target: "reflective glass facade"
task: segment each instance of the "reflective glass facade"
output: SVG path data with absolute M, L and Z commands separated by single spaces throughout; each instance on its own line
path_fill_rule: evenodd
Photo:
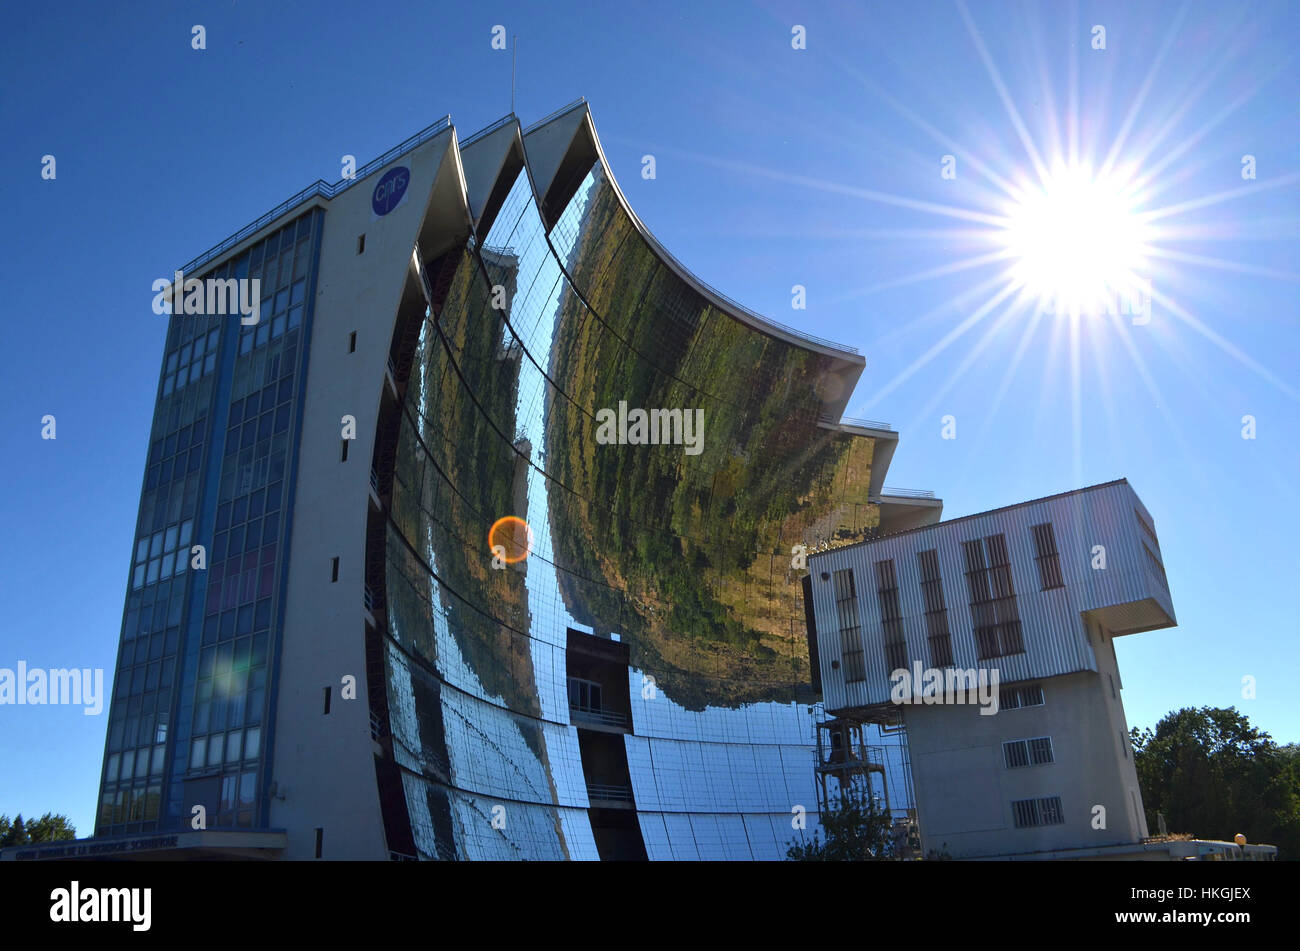
M 526 169 L 515 176 L 488 232 L 425 266 L 437 288 L 418 333 L 401 413 L 387 526 L 385 666 L 388 722 L 406 810 L 386 815 L 390 846 L 404 841 L 421 858 L 525 858 L 778 859 L 793 836 L 792 809 L 802 805 L 816 828 L 810 677 L 799 571 L 791 568 L 792 545 L 854 540 L 876 525 L 876 507 L 867 500 L 873 440 L 818 426 L 831 357 L 762 332 L 715 306 L 657 255 L 628 214 L 599 160 L 582 177 L 548 233 Z M 703 448 L 689 455 L 681 445 L 605 445 L 596 438 L 598 411 L 632 407 L 704 411 Z M 572 637 L 611 640 L 627 652 L 620 682 L 575 679 Z M 526 519 L 534 540 L 526 560 L 494 568 L 488 530 L 503 515 Z

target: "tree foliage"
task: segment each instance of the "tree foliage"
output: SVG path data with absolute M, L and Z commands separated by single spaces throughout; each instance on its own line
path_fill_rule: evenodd
M 1267 733 L 1252 727 L 1247 717 L 1233 708 L 1183 708 L 1164 717 L 1153 730 L 1131 730 L 1137 772 L 1150 829 L 1157 829 L 1156 812 L 1163 813 L 1170 831 L 1190 833 L 1199 837 L 1229 840 L 1240 831 L 1250 842 L 1277 844 L 1280 859 L 1300 856 L 1300 756 L 1295 745 L 1278 746 Z
M 868 793 L 850 788 L 842 792 L 834 807 L 820 813 L 821 830 L 825 833 L 824 842 L 816 829 L 810 840 L 802 835 L 798 840 L 792 840 L 787 850 L 787 859 L 797 861 L 882 861 L 900 858 L 890 814 L 881 808 Z
M 39 818 L 31 821 L 24 820 L 20 812 L 11 822 L 7 815 L 0 815 L 0 847 L 4 847 L 76 839 L 76 829 L 65 815 L 47 812 Z

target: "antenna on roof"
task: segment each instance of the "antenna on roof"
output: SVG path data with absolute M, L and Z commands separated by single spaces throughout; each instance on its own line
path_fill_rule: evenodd
M 515 109 L 515 72 L 517 56 L 517 35 L 512 37 L 512 66 L 511 89 L 511 113 L 513 116 Z

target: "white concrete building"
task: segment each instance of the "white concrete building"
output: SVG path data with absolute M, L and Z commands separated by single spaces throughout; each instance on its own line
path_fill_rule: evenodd
M 1144 851 L 1139 843 L 1148 834 L 1128 736 L 1114 646 L 1115 637 L 1173 626 L 1176 622 L 1153 520 L 1126 480 L 1121 480 L 961 518 L 916 527 L 810 557 L 810 642 L 828 713 L 853 721 L 885 723 L 901 719 L 906 731 L 923 850 L 965 857 L 1080 857 Z M 984 694 L 960 688 L 983 682 Z M 959 688 L 943 696 L 949 681 Z

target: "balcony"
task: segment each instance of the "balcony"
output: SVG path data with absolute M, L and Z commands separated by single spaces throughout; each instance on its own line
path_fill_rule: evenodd
M 634 808 L 633 792 L 630 786 L 590 783 L 586 785 L 590 806 L 598 808 Z
M 612 710 L 586 706 L 578 706 L 570 703 L 570 718 L 575 725 L 581 723 L 595 726 L 612 728 L 621 732 L 630 732 L 630 722 L 627 715 Z

